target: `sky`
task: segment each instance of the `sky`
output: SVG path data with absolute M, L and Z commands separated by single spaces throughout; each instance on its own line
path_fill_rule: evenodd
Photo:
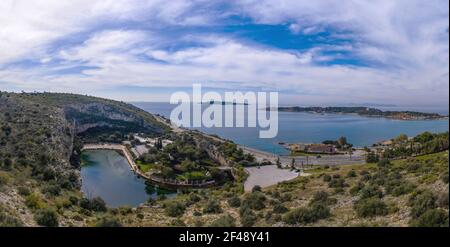
M 201 83 L 205 89 L 219 91 L 276 91 L 280 93 L 280 103 L 308 105 L 341 104 L 361 104 L 368 103 L 425 106 L 444 106 L 449 104 L 449 0 L 316 0 L 237 0 L 233 1 L 179 0 L 75 0 L 71 1 L 49 0 L 1 0 L 0 5 L 0 91 L 43 91 L 79 93 L 127 101 L 167 101 L 173 92 L 190 90 L 193 83 Z

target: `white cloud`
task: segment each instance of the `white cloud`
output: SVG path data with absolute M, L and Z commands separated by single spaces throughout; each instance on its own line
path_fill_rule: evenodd
M 223 34 L 195 33 L 168 38 L 165 27 L 192 25 L 202 27 L 217 24 L 219 15 L 213 3 L 206 1 L 164 1 L 160 0 L 106 1 L 94 0 L 64 1 L 22 1 L 2 0 L 0 6 L 0 86 L 30 90 L 65 91 L 88 93 L 102 89 L 124 86 L 161 87 L 189 87 L 194 83 L 202 82 L 205 86 L 230 88 L 257 87 L 282 90 L 290 93 L 289 99 L 299 101 L 374 102 L 439 104 L 448 102 L 448 67 L 449 63 L 448 34 L 448 2 L 435 0 L 430 3 L 426 1 L 326 1 L 249 1 L 234 2 L 231 12 L 251 17 L 254 22 L 265 24 L 288 24 L 291 32 L 300 35 L 312 34 L 326 30 L 340 31 L 330 35 L 335 38 L 346 38 L 350 42 L 337 45 L 318 45 L 302 52 L 282 50 L 247 42 Z M 337 58 L 345 58 L 344 53 L 350 53 L 363 61 L 378 65 L 371 67 L 344 65 L 319 65 Z M 39 61 L 43 65 L 32 68 L 14 67 L 7 64 L 30 58 Z M 54 43 L 60 40 L 69 38 L 85 39 L 55 48 Z M 165 48 L 178 42 L 190 42 L 198 45 L 167 49 Z M 58 73 L 58 71 L 75 68 L 86 65 L 77 73 Z M 113 96 L 126 100 L 131 95 L 117 93 Z M 123 29 L 121 24 L 129 22 L 133 24 Z

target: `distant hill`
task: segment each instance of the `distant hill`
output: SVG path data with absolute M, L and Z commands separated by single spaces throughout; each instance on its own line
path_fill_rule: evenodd
M 429 120 L 442 119 L 447 117 L 436 113 L 427 113 L 411 111 L 383 111 L 375 108 L 365 107 L 305 107 L 293 106 L 291 107 L 279 107 L 277 111 L 286 112 L 301 112 L 322 113 L 326 113 L 357 114 L 362 116 L 377 117 L 382 117 L 394 119 L 405 120 Z M 274 110 L 269 108 L 268 108 L 270 110 Z

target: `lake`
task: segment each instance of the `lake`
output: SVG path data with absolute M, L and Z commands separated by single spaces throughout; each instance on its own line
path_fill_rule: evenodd
M 292 112 L 279 112 L 279 129 L 278 134 L 275 138 L 267 139 L 263 139 L 259 138 L 259 128 L 210 128 L 202 127 L 197 129 L 206 133 L 215 134 L 239 144 L 265 151 L 277 154 L 288 154 L 287 150 L 278 144 L 279 142 L 296 143 L 319 143 L 325 140 L 335 140 L 341 136 L 345 136 L 350 143 L 357 147 L 369 146 L 377 142 L 390 139 L 403 133 L 409 136 L 414 136 L 425 131 L 436 132 L 444 132 L 449 130 L 449 120 L 443 120 L 404 121 L 391 119 L 357 116 L 359 115 L 327 114 L 297 113 Z M 177 106 L 166 103 L 143 102 L 133 104 L 148 112 L 162 115 L 169 118 L 171 110 Z M 406 110 L 430 112 L 435 112 L 448 115 L 448 108 L 412 107 L 381 107 L 385 110 Z M 204 105 L 203 108 L 207 107 L 209 105 Z
M 156 199 L 159 195 L 164 194 L 169 197 L 176 195 L 176 192 L 163 190 L 154 185 L 150 184 L 146 185 L 146 181 L 144 179 L 137 177 L 135 173 L 131 170 L 127 161 L 122 155 L 115 151 L 109 150 L 89 150 L 83 152 L 82 157 L 83 161 L 83 165 L 81 169 L 82 187 L 81 189 L 85 197 L 90 198 L 100 196 L 106 203 L 108 207 L 129 206 L 137 206 L 151 198 Z

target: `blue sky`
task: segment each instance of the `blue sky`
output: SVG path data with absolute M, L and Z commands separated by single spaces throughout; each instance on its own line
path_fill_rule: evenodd
M 290 0 L 273 1 L 267 0 L 217 1 L 195 0 L 152 1 L 140 0 L 85 0 L 69 1 L 47 0 L 2 0 L 0 7 L 0 90 L 13 91 L 48 91 L 81 93 L 128 101 L 167 101 L 173 91 L 189 91 L 193 83 L 200 83 L 207 89 L 220 91 L 249 90 L 279 91 L 281 104 L 317 104 L 378 103 L 404 105 L 448 105 L 449 75 L 448 0 L 418 0 L 338 1 L 324 0 L 312 1 Z

